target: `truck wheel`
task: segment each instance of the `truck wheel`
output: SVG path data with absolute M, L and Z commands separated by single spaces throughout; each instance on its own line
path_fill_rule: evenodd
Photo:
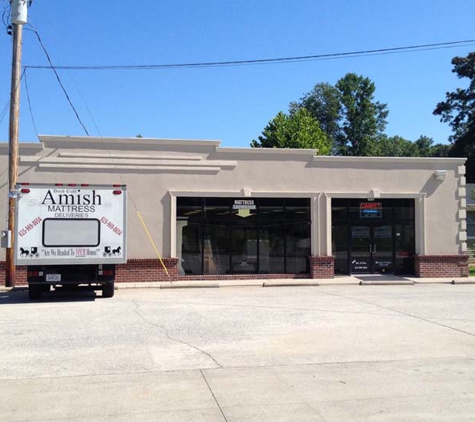
M 34 285 L 29 285 L 29 296 L 30 300 L 37 300 L 41 299 L 42 293 L 42 286 Z
M 102 293 L 102 297 L 106 298 L 110 298 L 114 296 L 114 283 L 108 283 L 104 285 L 103 286 Z

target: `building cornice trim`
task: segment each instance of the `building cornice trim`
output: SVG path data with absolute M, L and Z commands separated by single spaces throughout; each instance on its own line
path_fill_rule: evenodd
M 346 163 L 350 162 L 365 163 L 365 162 L 372 163 L 430 163 L 441 164 L 445 163 L 456 164 L 465 163 L 467 159 L 465 158 L 430 157 L 369 157 L 337 156 L 315 156 L 313 159 L 314 162 L 341 162 Z
M 54 135 L 38 135 L 39 139 L 44 142 L 47 147 L 49 143 L 61 143 L 65 146 L 69 146 L 85 144 L 94 144 L 115 145 L 124 144 L 134 145 L 165 146 L 172 146 L 205 147 L 213 148 L 213 150 L 221 145 L 221 141 L 217 140 L 203 140 L 181 139 L 144 138 L 130 137 L 86 137 L 76 136 Z
M 297 149 L 265 148 L 241 148 L 223 147 L 219 147 L 215 149 L 217 153 L 243 154 L 259 156 L 262 155 L 300 155 L 312 157 L 316 155 L 317 150 L 311 149 Z

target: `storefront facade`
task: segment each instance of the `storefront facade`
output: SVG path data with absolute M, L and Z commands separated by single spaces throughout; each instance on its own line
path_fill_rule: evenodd
M 222 148 L 219 141 L 165 140 L 160 139 L 41 136 L 41 143 L 21 144 L 20 182 L 65 183 L 127 183 L 129 195 L 128 234 L 129 263 L 119 270 L 119 281 L 152 281 L 186 279 L 281 278 L 311 278 L 332 277 L 336 274 L 385 273 L 435 277 L 455 277 L 468 275 L 466 244 L 466 199 L 464 159 L 429 158 L 343 157 L 320 157 L 312 150 Z M 8 146 L 0 143 L 0 164 L 6 169 L 8 161 Z M 136 213 L 141 213 L 156 246 L 148 241 Z M 6 176 L 4 172 L 0 197 L 7 199 Z M 163 267 L 154 249 L 159 252 L 167 271 Z M 5 222 L 6 205 L 0 212 Z
M 414 199 L 400 198 L 402 199 L 332 199 L 332 251 L 335 258 L 335 273 L 339 274 L 378 273 L 392 273 L 398 275 L 415 275 L 415 203 Z

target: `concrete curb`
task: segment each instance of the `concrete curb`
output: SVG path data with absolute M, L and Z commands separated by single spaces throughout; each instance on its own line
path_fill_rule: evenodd
M 199 288 L 218 288 L 220 287 L 219 283 L 205 282 L 188 282 L 186 283 L 178 283 L 162 284 L 160 285 L 160 289 L 168 289 Z
M 296 282 L 289 281 L 285 280 L 287 281 L 265 281 L 262 283 L 262 287 L 302 287 L 315 286 L 319 286 L 319 283 L 313 280 L 311 281 L 294 281 Z
M 393 285 L 391 286 L 400 285 L 412 285 L 416 284 L 412 281 L 403 281 L 405 280 L 398 281 L 392 280 L 390 281 L 361 281 L 360 280 L 359 285 L 364 286 L 382 286 Z

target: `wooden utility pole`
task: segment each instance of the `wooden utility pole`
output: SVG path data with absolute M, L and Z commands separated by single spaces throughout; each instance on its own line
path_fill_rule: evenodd
M 6 251 L 5 287 L 15 287 L 15 267 L 14 258 L 15 244 L 14 240 L 15 226 L 16 187 L 18 176 L 19 149 L 18 145 L 19 139 L 19 120 L 20 98 L 21 63 L 23 24 L 26 23 L 26 17 L 27 5 L 26 1 L 18 0 L 13 0 L 12 5 L 13 50 L 12 59 L 12 69 L 11 86 L 10 109 L 9 136 L 9 179 L 8 202 L 8 229 L 11 241 L 10 246 Z

